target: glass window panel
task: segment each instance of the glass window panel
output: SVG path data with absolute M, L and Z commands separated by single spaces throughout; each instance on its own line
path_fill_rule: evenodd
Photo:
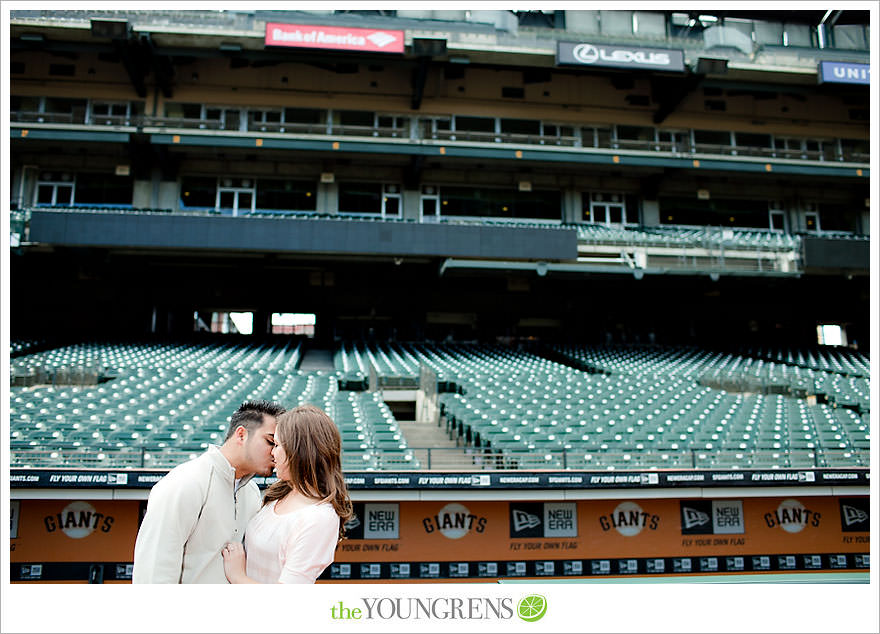
M 400 213 L 400 198 L 392 196 L 391 197 L 385 196 L 385 214 L 391 216 L 398 216 Z
M 202 108 L 201 104 L 189 103 L 184 103 L 180 104 L 181 108 L 180 111 L 183 118 L 192 119 L 201 119 Z
M 489 132 L 494 132 L 495 128 L 495 118 L 460 116 L 455 117 L 455 130 L 460 131 Z
M 265 180 L 261 179 L 257 184 L 256 208 L 271 210 L 298 210 L 311 211 L 316 209 L 316 183 L 308 181 Z
M 11 106 L 10 104 L 11 111 L 28 112 L 38 112 L 40 105 L 40 98 L 36 97 L 23 97 L 13 96 L 11 99 Z
M 338 116 L 338 120 L 341 125 L 348 126 L 354 126 L 373 127 L 374 123 L 374 113 L 369 111 L 362 111 L 344 110 L 342 111 L 336 111 L 334 114 Z
M 219 207 L 222 209 L 233 209 L 235 205 L 236 192 L 232 191 L 220 191 L 219 200 Z
M 751 147 L 768 148 L 772 147 L 772 137 L 768 134 L 763 134 L 740 132 L 736 132 L 735 135 L 736 145 L 743 147 Z
M 296 108 L 285 108 L 284 115 L 285 122 L 291 123 L 314 124 L 324 123 L 324 111 L 316 109 Z
M 37 204 L 48 205 L 53 203 L 53 200 L 55 188 L 53 185 L 39 185 L 37 188 L 37 195 L 36 200 Z
M 182 207 L 195 208 L 214 208 L 216 203 L 217 179 L 214 177 L 186 176 L 182 178 L 181 187 L 181 193 L 180 198 Z
M 253 194 L 250 192 L 237 192 L 237 209 L 243 211 L 250 211 L 252 207 L 253 201 Z
M 858 211 L 853 210 L 852 206 L 827 203 L 819 203 L 819 223 L 822 231 L 837 231 L 856 232 L 858 223 Z
M 617 133 L 618 139 L 634 141 L 654 141 L 654 129 L 650 127 L 636 126 L 626 126 L 622 125 L 617 127 Z
M 694 130 L 694 139 L 695 143 L 703 145 L 717 145 L 728 146 L 730 143 L 730 133 L 726 131 Z
M 538 219 L 561 220 L 561 192 L 548 190 L 527 192 L 513 190 L 466 187 L 444 187 L 441 193 L 440 214 L 451 216 L 468 216 L 522 219 Z
M 539 135 L 541 126 L 540 122 L 538 121 L 515 119 L 501 119 L 500 123 L 502 132 L 505 133 L 518 134 Z
M 79 173 L 77 176 L 76 203 L 101 205 L 105 204 L 124 205 L 131 205 L 133 193 L 133 179 L 129 176 L 119 176 L 102 173 Z
M 349 183 L 340 183 L 339 188 L 339 212 L 362 213 L 372 213 L 381 214 L 382 192 L 382 185 L 377 183 Z
M 659 197 L 661 224 L 674 224 L 762 228 L 767 228 L 767 216 L 768 200 L 720 199 L 700 200 L 695 197 Z
M 45 102 L 45 111 L 51 113 L 68 114 L 73 112 L 74 108 L 84 108 L 87 103 L 85 99 L 53 98 L 47 98 Z
M 62 205 L 69 205 L 74 203 L 74 190 L 72 185 L 56 185 L 56 197 L 55 204 Z

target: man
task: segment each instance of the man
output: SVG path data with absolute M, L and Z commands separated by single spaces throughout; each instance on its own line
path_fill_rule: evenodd
M 276 417 L 285 411 L 279 404 L 266 401 L 247 401 L 232 415 L 223 446 L 212 446 L 200 457 L 175 467 L 153 486 L 149 496 L 147 510 L 137 536 L 134 555 L 133 583 L 227 583 L 220 550 L 227 541 L 242 541 L 246 526 L 261 505 L 261 495 L 256 483 L 250 481 L 254 474 L 271 476 L 274 466 L 273 451 Z

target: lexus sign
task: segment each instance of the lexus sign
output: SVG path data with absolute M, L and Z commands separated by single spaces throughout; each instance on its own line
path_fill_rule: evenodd
M 404 53 L 404 31 L 310 25 L 266 23 L 265 46 L 276 46 L 376 52 L 397 53 Z
M 558 42 L 557 55 L 557 65 L 571 65 L 656 70 L 661 71 L 681 72 L 685 71 L 683 50 L 593 44 L 586 42 Z

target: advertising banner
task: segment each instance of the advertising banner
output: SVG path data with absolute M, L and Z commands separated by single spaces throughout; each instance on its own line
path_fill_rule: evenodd
M 600 500 L 569 502 L 409 502 L 356 505 L 356 528 L 341 545 L 328 578 L 439 578 L 501 576 L 559 576 L 798 570 L 868 567 L 869 522 L 867 497 L 839 498 L 806 496 L 785 498 Z M 397 533 L 400 538 L 388 539 L 382 536 Z M 372 521 L 380 525 L 367 528 Z
M 302 48 L 311 48 L 367 52 L 404 53 L 404 30 L 387 30 L 347 27 L 271 23 L 266 23 L 265 45 Z
M 348 523 L 348 537 L 338 545 L 334 563 L 322 574 L 322 580 L 471 579 L 513 577 L 680 574 L 700 573 L 869 569 L 870 518 L 869 497 L 795 496 L 788 497 L 603 499 L 572 501 L 507 501 L 463 499 L 456 501 L 355 502 L 355 517 Z M 130 580 L 134 543 L 143 502 L 123 500 L 21 500 L 18 506 L 18 529 L 11 541 L 12 581 L 84 579 L 99 562 L 104 562 L 105 579 Z
M 683 72 L 685 68 L 683 50 L 600 44 L 585 42 L 567 42 L 559 41 L 557 45 L 557 65 L 572 65 L 661 71 L 674 72 Z
M 864 468 L 837 469 L 686 470 L 640 471 L 615 472 L 601 471 L 460 473 L 378 472 L 346 472 L 345 481 L 350 490 L 441 490 L 596 489 L 634 488 L 639 489 L 710 487 L 760 487 L 833 485 L 838 486 L 869 486 L 869 470 Z M 168 471 L 134 470 L 126 472 L 104 472 L 92 470 L 60 469 L 10 469 L 11 488 L 95 489 L 149 489 Z M 276 481 L 274 477 L 257 476 L 253 480 L 261 489 Z
M 17 536 L 11 540 L 11 561 L 64 562 L 81 562 L 132 561 L 138 525 L 140 501 L 84 500 L 20 500 Z
M 870 84 L 870 64 L 825 61 L 819 62 L 819 83 L 838 83 L 868 85 Z

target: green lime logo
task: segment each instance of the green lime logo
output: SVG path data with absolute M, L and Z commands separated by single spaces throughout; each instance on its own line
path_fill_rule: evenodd
M 529 622 L 534 622 L 540 620 L 545 614 L 547 610 L 547 602 L 545 597 L 540 595 L 529 595 L 520 600 L 517 607 L 518 616 L 524 621 Z

